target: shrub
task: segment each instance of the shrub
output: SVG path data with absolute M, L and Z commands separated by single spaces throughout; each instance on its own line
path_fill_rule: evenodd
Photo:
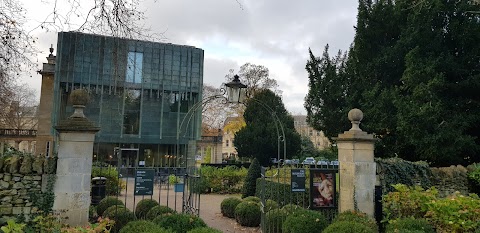
M 280 208 L 279 207 L 278 203 L 272 200 L 268 199 L 265 204 L 264 210 L 266 213 L 272 210 L 276 209 Z
M 249 196 L 244 198 L 241 200 L 247 202 L 251 202 L 260 203 L 261 201 L 261 199 L 259 197 L 253 196 Z
M 198 185 L 198 190 L 203 193 L 209 192 L 211 191 L 215 193 L 241 193 L 243 183 L 247 175 L 247 168 L 239 168 L 235 166 L 227 166 L 223 168 L 218 168 L 211 166 L 202 166 L 201 169 L 202 178 Z
M 339 221 L 331 224 L 322 232 L 325 233 L 376 233 L 376 231 L 360 223 L 352 221 Z
M 152 220 L 159 216 L 170 213 L 175 213 L 175 211 L 169 207 L 168 206 L 158 205 L 150 209 L 147 214 L 146 217 L 147 220 Z
M 282 228 L 283 233 L 308 233 L 313 232 L 311 233 L 320 232 L 324 230 L 328 224 L 324 216 L 319 212 L 311 210 L 305 210 L 301 211 L 297 211 L 293 213 L 286 218 Z
M 222 232 L 216 229 L 208 227 L 203 227 L 199 228 L 196 228 L 189 231 L 186 233 L 222 233 Z
M 412 188 L 402 184 L 393 185 L 395 192 L 391 192 L 384 196 L 383 201 L 383 211 L 385 215 L 385 219 L 387 220 L 410 217 L 419 218 L 423 218 L 427 212 L 427 208 L 426 204 L 436 199 L 438 195 L 438 191 L 433 187 L 425 191 L 420 187 L 416 186 Z
M 285 220 L 289 214 L 286 210 L 282 209 L 274 209 L 266 213 L 265 218 L 265 232 L 268 233 L 281 233 L 282 231 L 282 227 Z
M 105 197 L 105 198 L 101 200 L 97 206 L 97 214 L 103 216 L 104 211 L 111 206 L 118 205 L 124 205 L 123 202 L 115 197 Z
M 401 231 L 420 231 L 426 233 L 435 233 L 435 231 L 432 227 L 425 219 L 403 218 L 404 219 L 400 219 L 392 221 L 387 225 L 386 230 L 387 233 L 395 233 Z
M 261 217 L 261 213 L 259 204 L 254 202 L 246 201 L 241 202 L 243 203 L 238 204 L 236 208 L 235 209 L 235 218 L 238 223 L 243 226 L 254 227 L 258 226 L 260 225 Z
M 156 200 L 150 199 L 144 199 L 140 201 L 139 201 L 135 209 L 135 214 L 138 220 L 139 219 L 145 219 L 148 212 L 154 207 L 159 205 L 159 204 Z
M 256 196 L 261 197 L 263 189 L 263 194 L 265 199 L 270 199 L 275 201 L 281 206 L 289 204 L 293 204 L 297 205 L 302 206 L 307 203 L 309 203 L 309 189 L 307 186 L 305 192 L 291 192 L 291 186 L 289 183 L 287 184 L 266 180 L 264 189 L 262 186 L 262 179 L 257 179 L 257 183 Z
M 125 209 L 126 207 L 122 205 L 115 205 L 113 206 L 108 207 L 105 211 L 104 211 L 102 216 L 105 216 L 111 214 L 113 212 L 117 211 L 119 209 Z
M 364 213 L 357 212 L 351 211 L 347 211 L 345 212 L 339 213 L 333 222 L 343 221 L 347 221 L 360 223 L 375 231 L 376 232 L 378 231 L 378 227 L 375 221 Z
M 106 182 L 106 195 L 111 196 L 116 196 L 118 192 L 122 190 L 124 188 L 124 184 L 122 182 L 118 177 L 119 173 L 116 168 L 112 166 L 107 166 L 109 167 L 92 167 L 92 171 L 91 176 L 92 178 L 97 177 L 104 177 L 107 179 Z
M 236 208 L 238 204 L 242 202 L 243 201 L 238 198 L 232 197 L 231 197 L 224 199 L 221 203 L 221 212 L 223 216 L 230 218 L 235 218 L 235 208 Z
M 248 170 L 247 175 L 245 179 L 244 185 L 242 189 L 242 198 L 250 196 L 254 196 L 256 191 L 256 186 L 257 178 L 260 178 L 261 174 L 261 167 L 257 159 L 255 158 L 252 162 Z
M 294 212 L 298 210 L 303 210 L 305 209 L 297 205 L 293 204 L 288 204 L 284 206 L 283 205 L 282 210 L 285 210 L 288 214 L 289 212 L 289 214 Z
M 114 220 L 115 222 L 112 228 L 112 232 L 115 233 L 119 232 L 123 227 L 131 221 L 135 220 L 135 216 L 134 213 L 126 208 L 118 208 L 118 209 L 110 211 L 111 212 L 105 211 L 108 213 L 104 214 L 104 217 Z
M 47 231 L 49 232 L 53 232 L 72 233 L 84 233 L 88 232 L 91 233 L 95 232 L 102 233 L 106 233 L 110 232 L 113 225 L 114 225 L 114 221 L 107 218 L 99 219 L 98 223 L 89 224 L 86 226 L 69 227 L 65 227 L 58 231 L 52 229 L 52 231 Z M 45 231 L 36 231 L 39 232 L 47 232 Z M 30 231 L 25 231 L 28 232 Z
M 162 232 L 166 232 L 166 230 L 165 229 L 150 221 L 142 220 L 138 220 L 136 221 L 132 221 L 125 225 L 120 231 L 120 233 L 130 233 L 134 232 L 137 233 L 158 232 L 158 233 Z
M 392 192 L 384 197 L 384 213 L 386 213 L 386 220 L 390 221 L 411 216 L 414 218 L 424 218 L 440 232 L 471 232 L 480 227 L 480 199 L 475 193 L 468 196 L 460 195 L 458 192 L 451 196 L 446 198 L 437 198 L 435 188 L 424 191 L 417 187 L 409 188 L 403 185 L 395 185 L 397 192 Z
M 91 222 L 95 221 L 98 217 L 97 210 L 96 212 L 96 207 L 94 206 L 89 206 L 89 221 Z
M 428 210 L 425 217 L 439 232 L 471 232 L 480 227 L 480 198 L 475 194 L 468 196 L 460 195 L 459 193 L 455 193 L 454 195 L 427 203 Z
M 153 222 L 166 229 L 170 229 L 175 232 L 180 233 L 185 233 L 188 231 L 196 228 L 205 227 L 207 226 L 203 220 L 196 216 L 185 214 L 172 214 L 170 215 L 165 215 L 156 217 L 153 221 Z
M 467 173 L 468 177 L 469 188 L 470 192 L 480 195 L 480 164 L 474 164 L 470 166 L 473 167 L 473 170 Z

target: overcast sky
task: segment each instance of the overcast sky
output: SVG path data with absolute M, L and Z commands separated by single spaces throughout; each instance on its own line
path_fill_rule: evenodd
M 329 43 L 331 54 L 335 54 L 337 50 L 346 51 L 353 40 L 356 20 L 357 0 L 237 0 L 143 0 L 142 5 L 146 10 L 147 21 L 145 25 L 150 25 L 153 31 L 164 34 L 165 42 L 177 44 L 191 45 L 205 50 L 204 73 L 204 83 L 218 87 L 225 79 L 225 75 L 232 69 L 237 72 L 240 66 L 248 62 L 269 68 L 271 78 L 277 79 L 287 110 L 294 114 L 306 113 L 303 106 L 304 98 L 308 91 L 308 78 L 305 69 L 309 46 L 317 57 L 322 53 L 325 45 Z M 22 0 L 28 11 L 27 18 L 32 22 L 41 21 L 48 17 L 45 12 L 51 12 L 54 0 Z M 46 62 L 45 58 L 48 54 L 48 49 L 52 43 L 56 48 L 56 34 L 37 29 L 31 32 L 39 37 L 40 49 L 44 52 L 38 56 L 38 63 Z M 25 82 L 40 91 L 41 78 L 38 74 L 30 78 L 25 78 Z

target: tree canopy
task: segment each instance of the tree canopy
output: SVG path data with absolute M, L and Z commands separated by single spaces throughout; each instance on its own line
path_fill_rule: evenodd
M 322 57 L 315 57 L 311 51 L 306 67 L 309 77 L 309 92 L 306 97 L 305 107 L 308 114 L 307 121 L 318 130 L 323 130 L 330 139 L 349 128 L 346 116 L 350 109 L 356 107 L 361 109 L 365 116 L 360 127 L 381 139 L 376 146 L 376 155 L 382 157 L 398 156 L 408 160 L 425 160 L 435 165 L 466 164 L 480 161 L 480 124 L 480 99 L 476 93 L 480 88 L 480 22 L 479 5 L 466 0 L 456 1 L 439 0 L 423 1 L 359 0 L 356 33 L 352 46 L 347 54 L 338 53 L 335 57 L 330 57 L 327 44 Z
M 300 135 L 295 131 L 293 117 L 287 111 L 280 97 L 270 90 L 264 89 L 257 92 L 254 98 L 249 99 L 246 104 L 246 108 L 243 116 L 245 120 L 246 126 L 238 131 L 235 135 L 234 144 L 240 157 L 244 157 L 257 158 L 262 166 L 267 166 L 271 158 L 277 158 L 278 154 L 278 136 L 281 135 L 280 127 L 275 119 L 277 118 L 282 125 L 285 133 L 286 143 L 286 154 L 287 158 L 291 158 L 299 152 L 301 142 Z M 280 142 L 280 155 L 283 160 L 283 142 Z M 277 133 L 277 125 L 279 130 Z

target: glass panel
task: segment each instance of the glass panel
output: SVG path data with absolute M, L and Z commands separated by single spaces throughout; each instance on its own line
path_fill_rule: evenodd
M 123 133 L 126 134 L 134 134 L 139 135 L 140 117 L 141 92 L 140 90 L 128 90 L 125 94 L 124 118 L 123 125 Z
M 143 63 L 143 53 L 134 53 L 136 54 L 135 58 L 135 78 L 134 83 L 142 83 L 142 79 Z
M 128 54 L 127 63 L 127 67 L 126 82 L 134 82 L 134 78 L 135 60 L 135 53 L 133 52 L 129 52 Z
M 143 60 L 143 53 L 135 52 L 129 52 L 128 54 L 127 63 L 127 67 L 126 82 L 135 83 L 142 83 Z

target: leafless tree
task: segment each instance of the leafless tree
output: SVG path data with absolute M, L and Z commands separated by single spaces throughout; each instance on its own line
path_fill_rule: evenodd
M 269 89 L 277 93 L 279 92 L 278 88 L 278 84 L 276 80 L 269 77 L 269 69 L 266 67 L 261 65 L 257 65 L 249 63 L 246 63 L 240 67 L 238 74 L 242 83 L 247 85 L 247 97 L 251 98 L 260 90 L 265 89 Z M 233 70 L 230 70 L 230 74 L 226 75 L 226 80 L 227 82 L 231 81 L 233 74 Z
M 204 104 L 202 110 L 202 125 L 210 130 L 217 130 L 223 128 L 224 120 L 229 116 L 236 115 L 236 109 L 228 105 L 225 100 L 221 98 L 217 98 L 209 100 L 208 101 L 209 97 L 222 94 L 220 88 L 216 88 L 210 85 L 204 84 L 203 89 L 203 96 L 204 100 L 208 100 Z
M 0 124 L 1 128 L 18 129 L 35 129 L 37 124 L 37 120 L 36 116 L 37 112 L 37 103 L 34 90 L 24 84 L 22 85 L 16 85 L 10 88 L 11 93 L 5 100 L 4 108 L 0 109 Z
M 140 9 L 141 0 L 52 0 L 48 0 L 53 4 L 53 9 L 46 19 L 40 23 L 39 27 L 43 29 L 60 31 L 65 29 L 119 37 L 123 38 L 155 40 L 164 39 L 162 34 L 152 33 L 149 27 L 144 24 L 145 16 L 145 12 Z

